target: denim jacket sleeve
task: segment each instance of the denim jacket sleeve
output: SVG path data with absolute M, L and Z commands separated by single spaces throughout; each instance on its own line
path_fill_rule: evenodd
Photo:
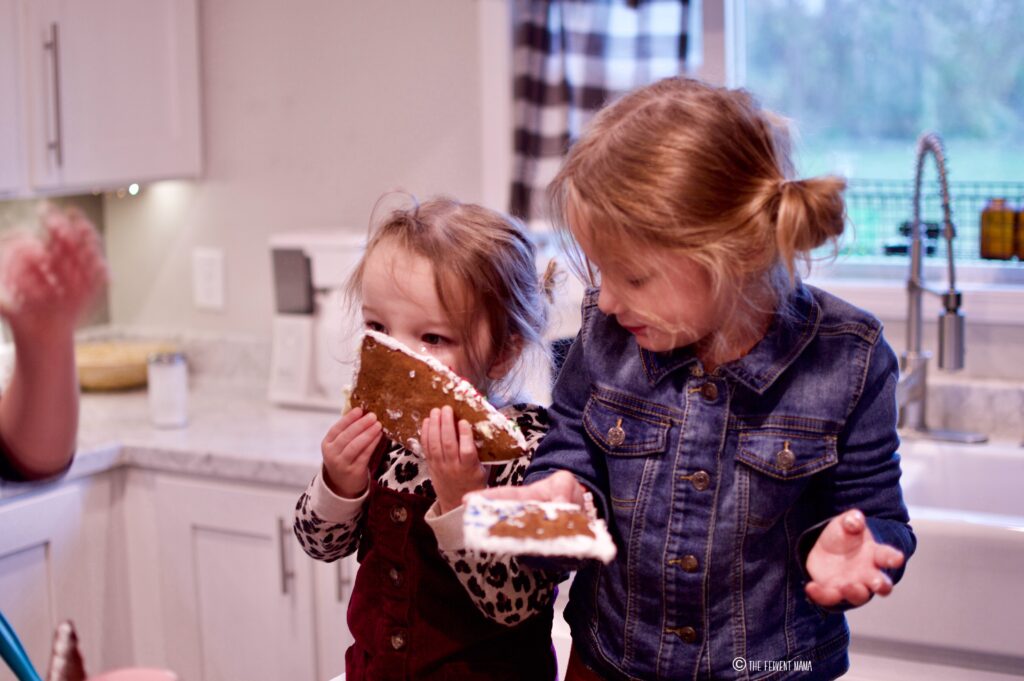
M 583 425 L 583 414 L 591 389 L 591 380 L 585 356 L 586 351 L 587 315 L 595 306 L 590 295 L 584 300 L 583 315 L 583 326 L 569 350 L 552 392 L 552 402 L 549 408 L 550 428 L 535 454 L 523 484 L 535 482 L 548 476 L 559 470 L 567 470 L 592 492 L 599 513 L 607 519 L 609 511 L 605 491 L 607 487 L 607 474 L 602 464 L 604 459 L 589 451 Z
M 909 517 L 900 489 L 900 458 L 896 451 L 900 442 L 896 430 L 896 385 L 898 378 L 898 365 L 895 353 L 880 334 L 870 354 L 861 393 L 847 419 L 839 440 L 840 460 L 832 475 L 829 518 L 805 530 L 797 544 L 799 564 L 805 575 L 807 556 L 824 527 L 836 515 L 853 508 L 862 510 L 875 541 L 893 546 L 910 558 L 916 547 L 916 539 L 909 524 Z M 905 564 L 899 568 L 884 570 L 895 584 L 902 576 Z

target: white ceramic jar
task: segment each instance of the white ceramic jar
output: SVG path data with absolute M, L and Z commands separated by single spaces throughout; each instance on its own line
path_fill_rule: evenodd
M 177 428 L 186 426 L 188 422 L 188 371 L 185 355 L 180 352 L 165 352 L 149 355 L 147 373 L 150 414 L 153 425 L 163 428 Z

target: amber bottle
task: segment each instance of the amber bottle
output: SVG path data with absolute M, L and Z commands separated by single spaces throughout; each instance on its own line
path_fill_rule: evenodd
M 982 258 L 993 259 L 1009 259 L 1013 257 L 1015 250 L 1015 214 L 1004 198 L 994 198 L 989 200 L 981 214 L 980 229 L 980 254 Z

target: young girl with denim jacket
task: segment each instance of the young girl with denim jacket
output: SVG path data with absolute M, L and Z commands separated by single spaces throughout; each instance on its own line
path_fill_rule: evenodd
M 574 639 L 568 679 L 832 679 L 847 671 L 849 632 L 842 610 L 889 593 L 916 544 L 901 495 L 896 418 L 897 362 L 877 319 L 828 293 L 804 284 L 796 274 L 796 261 L 839 237 L 844 228 L 843 180 L 833 177 L 794 179 L 784 129 L 746 93 L 674 77 L 635 91 L 600 112 L 567 157 L 551 188 L 556 217 L 578 246 L 579 263 L 595 285 L 584 299 L 582 325 L 554 388 L 550 430 L 532 461 L 524 488 L 490 492 L 490 496 L 578 501 L 590 490 L 620 549 L 612 564 L 584 563 L 576 575 L 566 613 Z
M 455 420 L 450 406 L 424 415 L 419 451 L 384 438 L 376 415 L 352 408 L 331 427 L 322 442 L 323 468 L 297 503 L 294 530 L 305 552 L 328 563 L 358 550 L 360 564 L 348 609 L 348 624 L 355 642 L 346 652 L 347 681 L 551 681 L 557 677 L 551 639 L 554 581 L 510 556 L 469 554 L 462 548 L 462 494 L 488 486 L 521 484 L 530 455 L 487 468 L 481 466 L 469 423 Z M 547 315 L 544 297 L 550 286 L 551 270 L 538 282 L 534 248 L 516 221 L 480 206 L 439 197 L 415 206 L 391 211 L 374 231 L 350 283 L 366 327 L 388 335 L 444 363 L 472 383 L 520 427 L 531 454 L 548 427 L 544 408 L 511 400 L 521 359 L 539 346 Z

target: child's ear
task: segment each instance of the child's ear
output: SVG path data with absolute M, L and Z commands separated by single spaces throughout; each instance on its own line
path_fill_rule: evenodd
M 518 360 L 523 350 L 523 340 L 521 336 L 513 335 L 510 340 L 499 352 L 487 373 L 489 379 L 497 381 L 505 377 L 509 372 Z

